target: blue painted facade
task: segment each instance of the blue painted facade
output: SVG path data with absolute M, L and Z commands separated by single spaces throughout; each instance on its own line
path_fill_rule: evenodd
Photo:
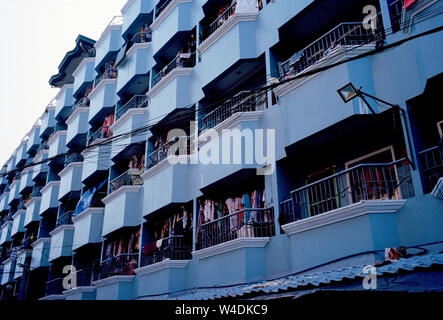
M 14 278 L 5 277 L 5 271 L 16 267 L 9 251 L 20 247 L 29 261 L 31 274 L 37 274 L 39 293 L 31 293 L 32 299 L 101 300 L 166 299 L 197 288 L 212 288 L 271 280 L 312 269 L 326 271 L 355 264 L 370 264 L 383 259 L 385 248 L 433 244 L 443 247 L 443 202 L 432 192 L 443 175 L 442 147 L 443 111 L 435 104 L 443 81 L 443 31 L 420 35 L 443 25 L 443 1 L 419 0 L 404 10 L 401 1 L 369 0 L 378 11 L 376 31 L 368 31 L 363 25 L 365 1 L 341 1 L 339 9 L 334 1 L 263 1 L 259 11 L 255 1 L 238 0 L 234 7 L 212 0 L 128 0 L 122 9 L 122 17 L 113 18 L 97 42 L 79 36 L 74 50 L 66 53 L 55 84 L 60 92 L 0 172 L 1 254 L 3 263 L 2 290 L 8 295 L 5 284 L 21 285 L 23 269 Z M 228 198 L 239 198 L 258 191 L 260 208 L 224 212 L 217 217 L 207 217 L 206 205 L 212 201 L 223 207 Z M 345 104 L 336 91 L 350 82 L 363 93 Z M 268 154 L 275 151 L 268 168 L 256 158 L 261 142 L 276 142 L 264 148 Z M 73 266 L 77 284 L 76 288 L 62 288 L 66 266 Z M 79 51 L 79 41 L 84 41 L 91 50 Z M 200 137 L 196 147 L 188 142 L 190 137 Z M 181 155 L 168 152 L 177 145 Z M 402 15 L 396 17 L 393 10 L 399 8 Z M 395 43 L 416 36 L 400 45 Z M 232 142 L 226 149 L 222 141 Z

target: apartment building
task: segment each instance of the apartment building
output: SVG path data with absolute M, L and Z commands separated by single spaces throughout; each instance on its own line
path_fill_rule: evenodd
M 214 299 L 223 297 L 250 296 L 295 290 L 307 284 L 318 288 L 345 279 L 356 279 L 356 288 L 361 290 L 362 266 L 384 261 L 386 248 L 405 247 L 408 255 L 379 268 L 379 276 L 420 268 L 430 269 L 443 265 L 443 107 L 437 103 L 443 86 L 443 2 L 436 0 L 262 0 L 128 0 L 96 41 L 80 35 L 59 65 L 59 73 L 50 78 L 49 85 L 61 89 L 0 171 L 0 260 L 1 298 L 5 300 L 40 300 Z

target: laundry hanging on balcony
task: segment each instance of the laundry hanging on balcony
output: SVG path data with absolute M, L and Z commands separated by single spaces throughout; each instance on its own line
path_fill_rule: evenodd
M 85 192 L 79 201 L 76 207 L 76 209 L 72 215 L 73 218 L 90 207 L 94 196 L 97 191 L 101 189 L 108 180 L 107 178 L 106 180 L 99 184 L 99 185 L 92 188 Z

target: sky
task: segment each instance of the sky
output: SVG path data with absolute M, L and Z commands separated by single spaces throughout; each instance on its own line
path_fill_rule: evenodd
M 36 121 L 43 113 L 47 105 L 58 93 L 59 89 L 52 89 L 48 82 L 51 76 L 58 73 L 58 67 L 67 52 L 75 48 L 75 41 L 79 33 L 96 41 L 114 16 L 121 15 L 120 11 L 127 0 L 0 0 L 0 112 L 0 168 L 7 161 Z

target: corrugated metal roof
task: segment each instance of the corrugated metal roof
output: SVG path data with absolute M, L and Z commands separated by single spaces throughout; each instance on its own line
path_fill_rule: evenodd
M 355 280 L 366 277 L 369 274 L 362 271 L 367 265 L 358 265 L 356 266 L 348 267 L 309 274 L 295 275 L 271 281 L 265 281 L 253 284 L 241 285 L 223 288 L 200 289 L 191 291 L 174 298 L 181 300 L 210 300 L 222 298 L 237 297 L 241 297 L 252 293 L 259 294 L 267 294 L 290 290 L 305 289 L 309 286 L 317 287 L 339 282 L 346 280 Z M 443 253 L 437 252 L 431 252 L 421 255 L 416 255 L 376 267 L 377 276 L 388 276 L 398 274 L 401 270 L 409 272 L 422 268 L 429 268 L 435 265 L 443 265 Z

